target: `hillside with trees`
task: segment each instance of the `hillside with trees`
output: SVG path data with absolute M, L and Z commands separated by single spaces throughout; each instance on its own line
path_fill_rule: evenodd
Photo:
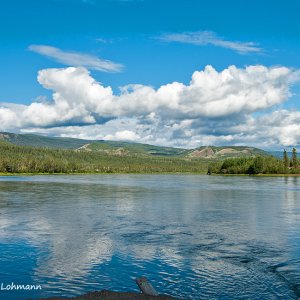
M 99 152 L 109 154 L 113 154 L 118 153 L 124 155 L 160 156 L 186 157 L 186 158 L 211 160 L 222 159 L 230 157 L 247 157 L 249 156 L 268 155 L 268 153 L 260 149 L 254 147 L 240 146 L 204 146 L 194 149 L 187 149 L 172 147 L 168 147 L 132 142 L 119 141 L 101 140 L 90 140 L 74 138 L 44 136 L 33 134 L 20 134 L 4 132 L 0 132 L 0 139 L 15 145 L 25 146 L 54 149 L 69 149 L 90 152 Z
M 131 155 L 123 155 L 117 152 L 113 153 L 109 153 L 96 151 L 82 151 L 66 149 L 54 149 L 14 145 L 4 141 L 0 141 L 0 173 L 6 174 L 17 173 L 178 173 L 206 173 L 207 169 L 207 162 L 201 162 L 196 159 L 189 159 L 178 157 Z
M 153 173 L 163 173 L 236 174 L 300 174 L 296 148 L 292 152 L 290 156 L 285 150 L 281 158 L 273 156 L 262 150 L 253 147 L 237 146 L 218 147 L 214 146 L 207 146 L 194 149 L 184 149 L 118 141 L 95 141 L 67 138 L 47 137 L 30 134 L 24 134 L 0 133 L 0 173 L 5 174 L 28 173 Z

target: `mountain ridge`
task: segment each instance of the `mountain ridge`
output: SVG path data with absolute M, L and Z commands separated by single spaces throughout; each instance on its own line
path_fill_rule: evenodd
M 158 146 L 147 144 L 132 142 L 101 140 L 92 140 L 64 137 L 52 137 L 33 134 L 21 134 L 5 132 L 0 132 L 0 139 L 16 145 L 23 146 L 60 149 L 66 149 L 80 151 L 86 151 L 103 152 L 107 154 L 120 155 L 122 156 L 131 155 L 162 156 L 183 157 L 190 159 L 203 159 L 207 160 L 216 159 L 223 159 L 231 157 L 252 156 L 261 156 L 272 155 L 268 152 L 261 149 L 249 146 L 201 146 L 194 149 L 186 149 L 182 148 Z

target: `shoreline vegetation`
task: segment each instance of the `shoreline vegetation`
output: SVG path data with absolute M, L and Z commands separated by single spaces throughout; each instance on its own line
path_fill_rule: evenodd
M 213 147 L 192 151 L 197 156 L 186 155 L 172 153 L 171 148 L 167 150 L 173 155 L 151 155 L 146 152 L 135 152 L 125 151 L 124 148 L 115 148 L 110 151 L 99 149 L 98 145 L 87 148 L 86 146 L 75 149 L 55 148 L 50 148 L 42 146 L 36 146 L 18 145 L 4 140 L 0 140 L 0 176 L 33 175 L 68 175 L 75 174 L 79 175 L 88 174 L 195 174 L 222 175 L 244 175 L 267 176 L 300 176 L 300 163 L 297 157 L 297 150 L 294 148 L 290 159 L 285 150 L 281 159 L 271 155 L 266 155 L 262 154 L 258 151 L 250 156 L 229 157 L 214 156 Z M 237 151 L 227 147 L 226 151 Z M 198 153 L 207 155 L 199 158 Z M 226 150 L 219 150 L 219 153 Z
M 229 158 L 222 161 L 216 161 L 209 164 L 208 169 L 208 174 L 231 175 L 247 175 L 266 176 L 270 175 L 275 176 L 300 176 L 300 162 L 297 156 L 297 150 L 293 148 L 291 160 L 288 156 L 286 150 L 284 150 L 282 159 L 271 156 L 242 157 L 236 158 Z
M 120 173 L 104 173 L 96 172 L 74 173 L 76 172 L 70 173 L 8 173 L 0 172 L 0 177 L 19 176 L 57 176 L 72 175 L 76 176 L 77 175 L 124 175 L 128 174 L 133 175 L 184 175 L 207 175 L 209 174 L 202 172 L 203 173 L 197 172 L 193 172 L 195 173 L 189 172 L 168 172 L 161 173 L 163 172 L 141 173 L 124 173 L 126 172 Z M 284 173 L 273 174 L 267 173 L 269 174 L 220 174 L 214 173 L 216 174 L 210 174 L 208 175 L 216 176 L 227 176 L 225 177 L 236 176 L 240 177 L 242 176 L 265 177 L 300 177 L 300 173 L 291 174 L 291 173 L 284 174 Z
M 191 173 L 204 174 L 207 172 L 208 162 L 202 161 L 198 159 L 179 157 L 154 156 L 138 155 L 139 154 L 123 155 L 111 154 L 100 152 L 79 151 L 67 149 L 54 149 L 38 147 L 21 146 L 2 141 L 0 144 L 0 174 L 4 175 L 15 174 L 96 174 L 129 173 L 136 174 Z

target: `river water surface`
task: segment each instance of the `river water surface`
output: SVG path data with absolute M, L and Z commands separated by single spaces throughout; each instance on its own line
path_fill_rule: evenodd
M 185 299 L 298 299 L 300 295 L 300 178 L 268 177 L 236 177 L 176 175 L 73 175 L 69 176 L 36 176 L 0 177 L 0 285 L 0 299 L 24 299 L 51 296 L 72 296 L 95 290 L 108 289 L 118 291 L 138 291 L 134 279 L 145 275 L 158 291 Z M 41 285 L 42 289 L 34 291 L 18 290 L 8 291 L 3 288 L 13 283 L 18 284 Z

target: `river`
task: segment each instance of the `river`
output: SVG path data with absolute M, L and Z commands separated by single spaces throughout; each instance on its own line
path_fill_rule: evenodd
M 295 299 L 300 298 L 300 177 L 273 177 L 181 175 L 66 175 L 46 176 L 0 176 L 0 280 L 1 286 L 0 299 L 24 299 L 51 296 L 72 296 L 95 290 L 108 289 L 118 291 L 139 291 L 133 279 L 140 276 L 146 276 L 159 293 L 163 293 L 187 299 Z M 6 290 L 13 284 L 40 285 L 41 289 L 33 290 Z

